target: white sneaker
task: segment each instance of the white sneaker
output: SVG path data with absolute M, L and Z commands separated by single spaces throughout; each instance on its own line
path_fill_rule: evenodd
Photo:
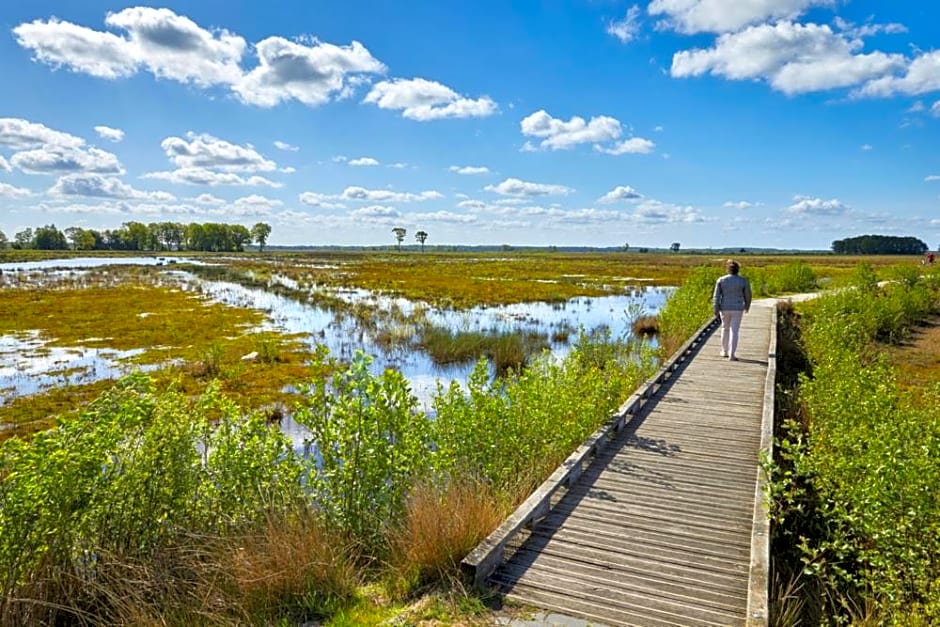
M 728 357 L 728 355 L 726 352 L 722 351 L 719 352 L 720 357 Z

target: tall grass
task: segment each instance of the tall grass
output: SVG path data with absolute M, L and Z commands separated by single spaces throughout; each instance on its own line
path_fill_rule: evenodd
M 713 316 L 712 305 L 712 298 L 715 282 L 724 273 L 720 267 L 702 266 L 694 270 L 667 301 L 659 314 L 660 326 L 660 345 L 664 355 L 671 355 L 707 321 Z
M 887 624 L 936 624 L 940 619 L 940 502 L 936 497 L 940 489 L 940 423 L 935 412 L 940 403 L 940 385 L 926 391 L 922 399 L 901 394 L 893 369 L 880 353 L 879 346 L 907 337 L 911 325 L 940 309 L 940 292 L 928 281 L 916 279 L 873 288 L 870 269 L 862 267 L 854 274 L 854 287 L 833 293 L 806 307 L 801 327 L 802 340 L 813 374 L 803 377 L 798 390 L 802 420 L 789 421 L 777 446 L 779 453 L 773 482 L 774 512 L 781 548 L 776 558 L 800 574 L 808 594 L 804 617 L 814 622 L 848 620 Z

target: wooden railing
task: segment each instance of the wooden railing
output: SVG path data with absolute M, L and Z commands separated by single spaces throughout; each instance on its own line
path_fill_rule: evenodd
M 656 374 L 651 377 L 632 395 L 621 406 L 602 427 L 597 430 L 556 469 L 504 522 L 465 557 L 461 564 L 462 569 L 478 587 L 483 587 L 487 579 L 502 562 L 506 546 L 523 528 L 531 528 L 550 511 L 553 499 L 562 488 L 567 489 L 577 481 L 583 471 L 618 433 L 622 430 L 664 383 L 671 379 L 679 368 L 701 345 L 718 325 L 717 320 L 711 320 L 703 326 L 665 362 Z

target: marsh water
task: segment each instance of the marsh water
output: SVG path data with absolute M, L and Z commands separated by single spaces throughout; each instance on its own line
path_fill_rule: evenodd
M 411 342 L 388 342 L 389 334 L 406 338 L 415 332 L 410 322 L 417 314 L 429 324 L 455 332 L 512 333 L 538 334 L 543 337 L 553 357 L 564 357 L 580 333 L 609 332 L 612 338 L 629 337 L 632 318 L 639 314 L 656 314 L 673 288 L 655 287 L 632 288 L 623 294 L 600 297 L 579 297 L 560 303 L 528 303 L 457 310 L 437 308 L 400 298 L 394 298 L 354 289 L 329 289 L 330 296 L 353 305 L 368 304 L 368 310 L 387 318 L 380 328 L 359 316 L 317 305 L 316 301 L 289 297 L 268 289 L 246 286 L 226 281 L 205 280 L 157 257 L 72 259 L 25 263 L 0 264 L 3 282 L 38 286 L 62 274 L 75 277 L 93 268 L 116 265 L 165 266 L 159 269 L 159 282 L 204 295 L 214 302 L 266 312 L 262 328 L 300 335 L 309 347 L 326 346 L 334 356 L 347 360 L 359 349 L 374 357 L 373 368 L 378 373 L 389 367 L 400 371 L 409 382 L 412 391 L 427 410 L 440 381 L 446 386 L 452 381 L 465 382 L 475 363 L 439 365 Z M 97 348 L 47 346 L 37 332 L 17 335 L 0 335 L 0 405 L 12 398 L 38 393 L 56 386 L 82 384 L 118 377 L 136 368 L 153 369 L 164 364 L 138 365 L 127 361 L 141 351 L 117 351 Z M 276 275 L 267 283 L 269 288 L 280 285 L 296 291 L 297 286 L 290 279 Z M 284 429 L 296 439 L 302 435 L 289 420 Z

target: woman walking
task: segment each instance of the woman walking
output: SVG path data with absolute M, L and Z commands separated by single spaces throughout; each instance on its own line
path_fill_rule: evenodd
M 752 294 L 749 282 L 746 278 L 739 276 L 740 265 L 735 260 L 728 260 L 726 264 L 727 273 L 716 281 L 713 296 L 713 311 L 715 316 L 720 318 L 722 323 L 721 334 L 721 356 L 733 361 L 737 360 L 736 352 L 738 344 L 740 326 L 744 313 L 748 312 L 751 304 Z

